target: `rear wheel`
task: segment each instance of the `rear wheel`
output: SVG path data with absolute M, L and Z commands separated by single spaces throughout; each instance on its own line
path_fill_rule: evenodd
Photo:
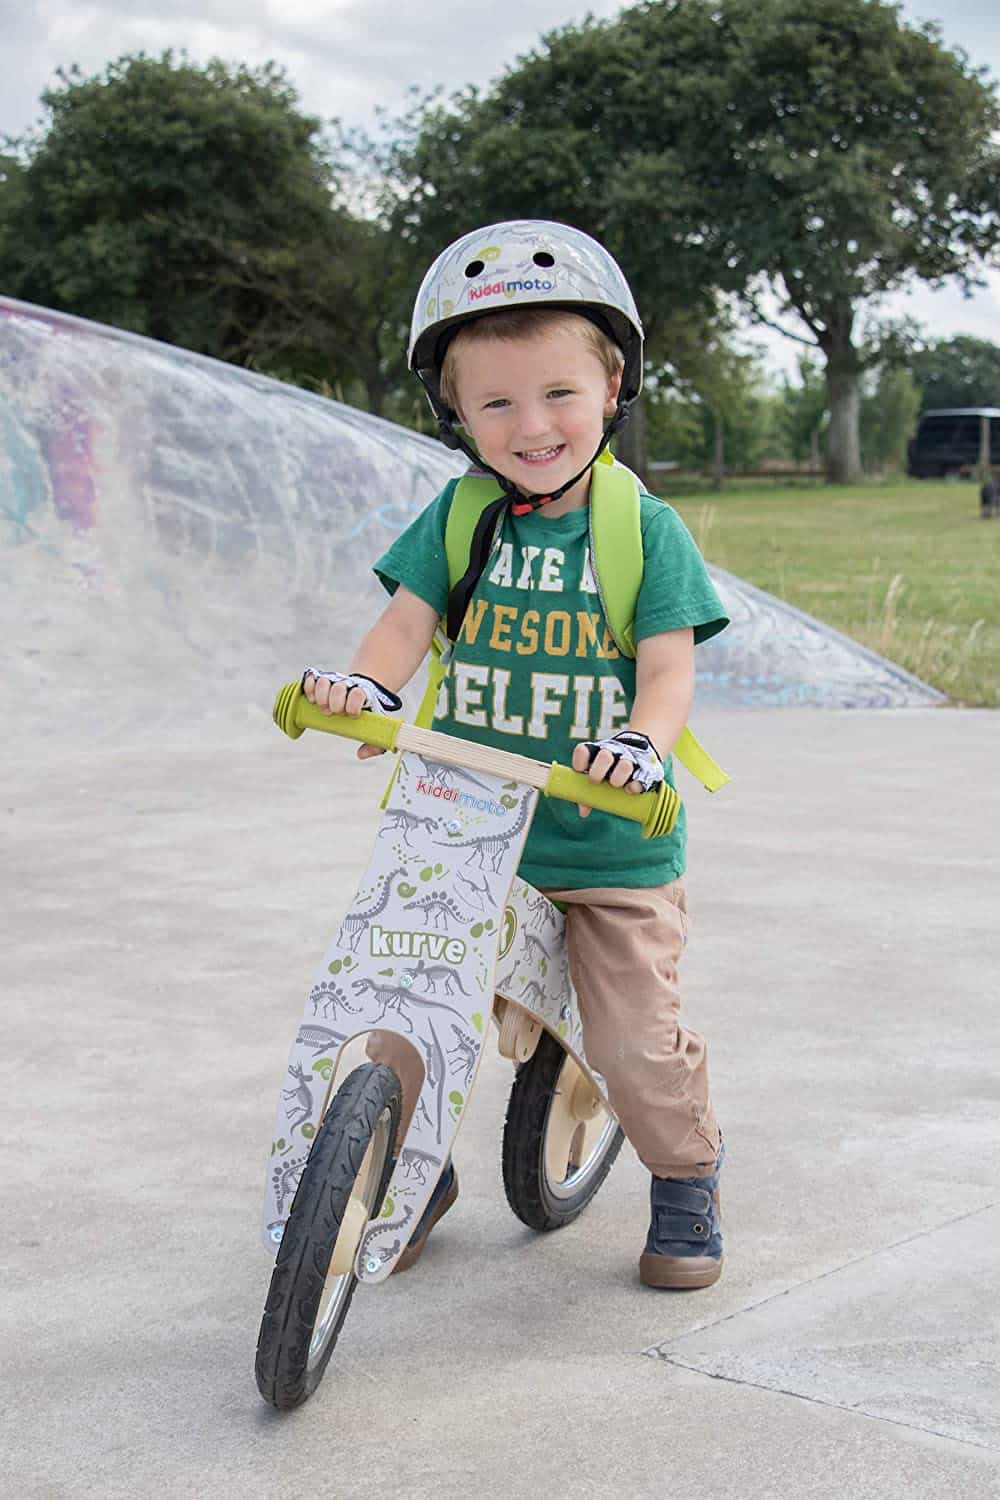
M 595 1093 L 586 1076 L 554 1036 L 544 1031 L 533 1056 L 519 1068 L 511 1091 L 503 1134 L 502 1163 L 505 1192 L 512 1211 L 529 1227 L 542 1232 L 563 1227 L 581 1215 L 603 1183 L 621 1147 L 625 1135 L 613 1115 Z
M 365 1228 L 382 1203 L 393 1167 L 401 1104 L 401 1086 L 394 1071 L 381 1063 L 367 1063 L 350 1074 L 335 1095 L 316 1136 L 296 1192 L 276 1260 L 258 1339 L 255 1370 L 260 1395 L 279 1409 L 291 1409 L 306 1400 L 320 1383 L 344 1322 L 357 1282 L 352 1263 Z

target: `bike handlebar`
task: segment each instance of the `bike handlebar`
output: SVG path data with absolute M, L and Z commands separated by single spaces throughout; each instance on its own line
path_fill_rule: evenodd
M 441 762 L 506 776 L 511 780 L 534 786 L 548 796 L 582 804 L 641 824 L 644 838 L 668 835 L 675 827 L 681 804 L 677 791 L 665 782 L 651 792 L 635 794 L 604 782 L 594 783 L 589 777 L 557 762 L 547 763 L 450 735 L 409 725 L 405 722 L 365 710 L 358 716 L 325 713 L 305 697 L 299 682 L 286 684 L 277 693 L 273 713 L 275 723 L 291 738 L 296 739 L 308 728 L 394 751 L 412 750 Z

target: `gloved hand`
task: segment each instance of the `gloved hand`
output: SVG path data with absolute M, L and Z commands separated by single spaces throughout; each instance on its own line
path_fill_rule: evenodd
M 366 707 L 376 712 L 398 711 L 402 706 L 402 698 L 375 680 L 360 674 L 342 673 L 308 667 L 303 674 L 301 685 L 306 698 L 327 714 L 342 713 L 359 716 Z M 381 747 L 366 742 L 357 748 L 357 757 L 362 760 L 385 753 Z
M 623 730 L 613 736 L 599 741 L 585 742 L 577 749 L 587 753 L 586 769 L 591 768 L 603 751 L 610 757 L 599 780 L 612 781 L 616 785 L 631 787 L 639 791 L 649 791 L 660 785 L 664 779 L 662 759 L 652 742 L 646 735 L 634 730 Z M 613 777 L 613 772 L 624 761 L 631 773 L 626 777 Z M 578 756 L 574 753 L 574 764 Z
M 328 713 L 340 712 L 356 715 L 366 708 L 374 712 L 383 713 L 398 712 L 403 706 L 399 696 L 373 679 L 359 674 L 344 673 L 308 667 L 303 674 L 301 686 L 307 698 Z

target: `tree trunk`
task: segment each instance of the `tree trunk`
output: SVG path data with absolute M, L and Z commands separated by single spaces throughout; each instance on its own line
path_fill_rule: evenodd
M 859 422 L 860 408 L 860 361 L 851 339 L 853 312 L 849 302 L 834 308 L 819 344 L 827 360 L 826 381 L 830 421 L 827 444 L 826 475 L 828 483 L 846 484 L 859 482 L 862 477 Z
M 979 459 L 976 477 L 978 482 L 985 484 L 991 478 L 991 437 L 990 418 L 983 415 L 980 419 L 980 440 Z
M 645 485 L 647 481 L 647 427 L 644 397 L 640 397 L 632 404 L 630 418 L 626 425 L 613 439 L 613 447 L 617 457 L 638 475 Z
M 711 414 L 713 425 L 713 450 L 712 481 L 713 489 L 722 490 L 725 471 L 725 458 L 724 425 L 721 414 L 713 410 Z
M 826 476 L 829 483 L 846 484 L 859 482 L 862 477 L 859 426 L 860 396 L 859 387 L 859 375 L 856 370 L 832 372 L 828 367 L 827 382 L 830 416 L 827 450 Z

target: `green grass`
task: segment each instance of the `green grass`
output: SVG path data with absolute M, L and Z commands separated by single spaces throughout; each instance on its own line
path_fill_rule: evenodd
M 978 485 L 901 481 L 836 488 L 817 483 L 766 484 L 746 480 L 716 493 L 671 493 L 667 483 L 659 491 L 683 516 L 707 559 L 819 618 L 902 666 L 964 705 L 1000 707 L 1000 518 L 981 520 Z

